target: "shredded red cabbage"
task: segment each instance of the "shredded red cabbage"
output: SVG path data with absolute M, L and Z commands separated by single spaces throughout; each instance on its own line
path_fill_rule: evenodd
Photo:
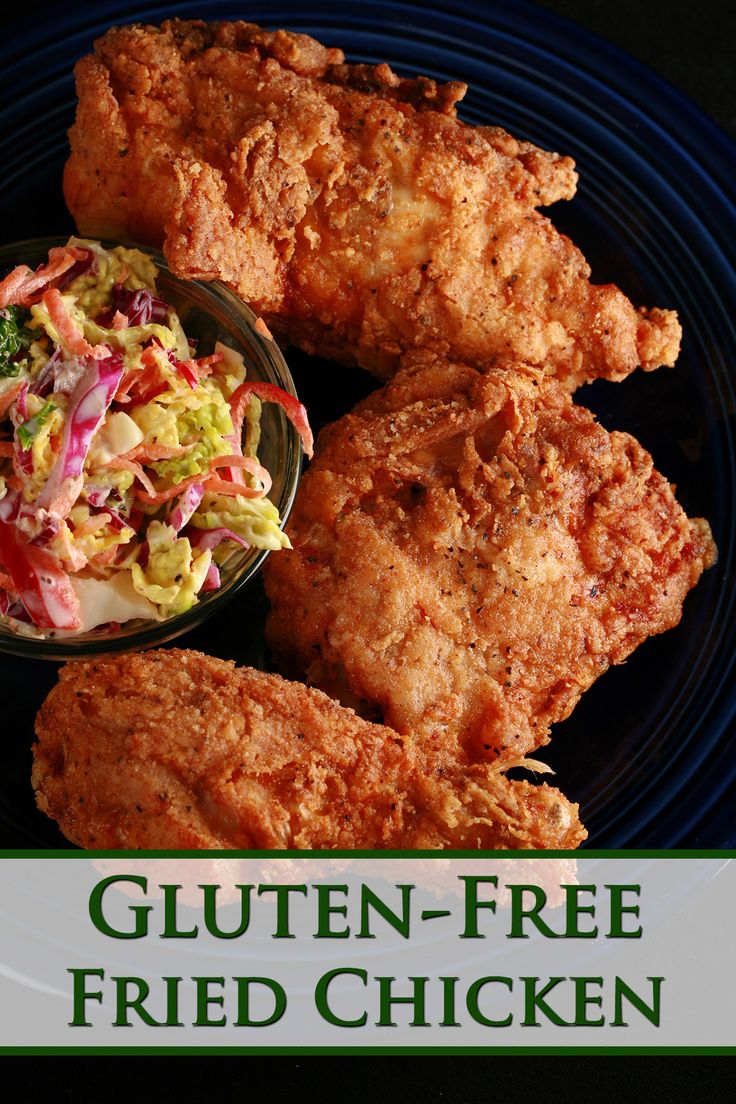
M 208 570 L 201 588 L 203 593 L 219 589 L 221 585 L 221 579 L 219 569 L 213 561 L 209 566 Z
M 44 366 L 37 377 L 30 386 L 30 393 L 37 395 L 39 397 L 44 398 L 53 390 L 56 376 L 56 369 L 61 360 L 62 352 L 60 346 L 56 346 L 53 353 Z
M 226 528 L 220 528 L 208 530 L 190 527 L 185 535 L 187 536 L 193 549 L 203 550 L 214 550 L 223 540 L 228 539 L 235 541 L 247 550 L 250 546 L 240 535 Z
M 15 400 L 15 413 L 16 417 L 19 422 L 26 422 L 28 419 L 27 398 L 29 391 L 28 381 L 24 381 L 18 394 Z
M 49 477 L 35 504 L 64 518 L 81 491 L 83 479 L 83 467 L 92 438 L 101 424 L 119 385 L 123 370 L 123 357 L 121 352 L 112 352 L 108 357 L 98 360 L 89 359 L 87 369 L 72 393 L 66 417 L 60 451 Z
M 166 518 L 167 524 L 171 526 L 177 534 L 189 521 L 204 497 L 204 485 L 195 483 L 187 487 L 176 501 Z
M 64 273 L 56 281 L 52 281 L 52 286 L 56 286 L 59 291 L 63 291 L 80 276 L 93 271 L 96 269 L 96 259 L 94 254 L 91 250 L 81 249 L 78 250 L 86 255 L 79 259 Z
M 9 491 L 0 501 L 0 522 L 6 521 L 13 521 L 18 517 L 21 501 L 19 495 L 13 491 Z
M 111 488 L 107 487 L 93 487 L 89 486 L 86 491 L 87 502 L 91 507 L 99 509 L 105 505 L 111 493 Z
M 145 288 L 134 291 L 126 290 L 122 285 L 115 285 L 113 289 L 110 308 L 97 319 L 98 324 L 107 328 L 111 326 L 115 314 L 119 312 L 127 317 L 129 326 L 146 325 L 151 322 L 163 322 L 166 318 L 169 310 L 168 305 Z

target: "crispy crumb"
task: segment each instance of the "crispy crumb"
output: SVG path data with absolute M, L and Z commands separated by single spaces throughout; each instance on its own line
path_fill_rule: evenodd
M 303 478 L 287 529 L 294 549 L 268 560 L 264 576 L 272 607 L 267 626 L 269 644 L 284 668 L 348 703 L 372 708 L 394 729 L 443 746 L 451 763 L 462 752 L 471 757 L 515 759 L 548 741 L 549 726 L 567 717 L 585 689 L 611 664 L 620 663 L 649 636 L 678 624 L 687 592 L 716 557 L 708 523 L 689 520 L 647 452 L 629 434 L 607 431 L 552 380 L 535 387 L 535 376 L 518 365 L 484 375 L 471 368 L 417 352 L 393 381 L 319 435 L 316 457 Z
M 273 336 L 268 327 L 262 318 L 258 317 L 255 323 L 254 328 L 259 335 L 268 340 L 273 341 Z
M 636 309 L 614 285 L 593 286 L 584 256 L 537 208 L 574 195 L 577 177 L 571 158 L 542 150 L 493 126 L 472 127 L 456 119 L 455 104 L 466 88 L 457 82 L 442 85 L 423 77 L 403 81 L 386 66 L 346 65 L 342 55 L 303 35 L 266 32 L 251 24 L 172 21 L 159 27 L 113 27 L 75 67 L 79 104 L 64 181 L 66 201 L 83 235 L 128 238 L 163 247 L 172 269 L 182 277 L 222 280 L 263 316 L 276 336 L 343 363 L 362 365 L 384 379 L 393 374 L 403 353 L 416 347 L 438 348 L 472 364 L 503 354 L 525 361 L 573 386 L 599 376 L 620 380 L 640 364 L 646 369 L 675 363 L 681 332 L 674 311 Z
M 197 848 L 574 848 L 585 838 L 576 807 L 551 787 L 507 780 L 502 773 L 482 765 L 441 771 L 412 739 L 361 719 L 320 692 L 193 651 L 163 650 L 68 664 L 38 713 L 32 778 L 39 808 L 56 819 L 66 836 L 79 846 L 116 849 Z

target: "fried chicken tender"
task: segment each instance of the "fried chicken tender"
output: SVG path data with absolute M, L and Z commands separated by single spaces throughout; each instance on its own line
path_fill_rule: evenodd
M 38 714 L 32 778 L 39 807 L 57 820 L 66 837 L 82 847 L 103 849 L 212 848 L 347 848 L 574 848 L 585 838 L 576 807 L 551 787 L 507 780 L 501 772 L 481 765 L 445 772 L 422 757 L 413 740 L 363 720 L 317 691 L 192 651 L 164 650 L 66 665 Z
M 674 311 L 635 309 L 619 288 L 589 284 L 590 269 L 580 251 L 535 209 L 573 195 L 577 178 L 572 160 L 518 140 L 496 127 L 472 127 L 456 119 L 455 104 L 465 93 L 465 84 L 399 79 L 387 66 L 346 65 L 341 51 L 286 31 L 266 32 L 251 24 L 172 21 L 162 25 L 113 28 L 95 43 L 95 52 L 75 67 L 79 103 L 64 180 L 65 198 L 81 234 L 132 239 L 162 247 L 174 272 L 185 277 L 222 280 L 259 312 L 277 335 L 307 350 L 390 378 L 406 349 L 429 348 L 477 365 L 503 354 L 536 365 L 573 387 L 597 375 L 620 380 L 640 364 L 646 370 L 675 363 L 681 332 Z
M 678 623 L 685 595 L 716 557 L 708 523 L 688 520 L 648 453 L 628 434 L 606 431 L 558 385 L 520 367 L 488 374 L 418 354 L 394 380 L 320 435 L 315 460 L 303 478 L 287 530 L 294 548 L 268 560 L 264 577 L 272 606 L 266 637 L 283 670 L 305 674 L 309 682 L 356 708 L 377 707 L 384 722 L 399 732 L 412 732 L 435 757 L 516 759 L 548 742 L 550 725 L 567 717 L 585 689 L 611 664 L 621 663 L 646 638 Z

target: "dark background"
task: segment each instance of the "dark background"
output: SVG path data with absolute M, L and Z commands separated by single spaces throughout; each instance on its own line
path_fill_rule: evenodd
M 604 37 L 652 68 L 692 99 L 732 136 L 736 139 L 736 5 L 728 0 L 537 0 L 540 6 L 564 16 Z
M 732 136 L 736 139 L 736 4 L 731 0 L 535 0 L 540 6 L 554 12 L 607 39 L 650 67 L 692 99 Z M 10 22 L 8 8 L 3 9 L 4 26 L 0 54 L 13 51 L 13 19 L 42 18 L 45 10 L 52 8 L 62 11 L 71 4 L 53 0 L 29 0 L 17 6 Z M 513 7 L 516 0 L 487 0 L 488 9 Z M 461 10 L 463 0 L 446 0 L 447 8 Z M 242 0 L 242 18 L 248 19 L 248 0 Z M 208 0 L 201 0 L 202 18 L 207 18 Z M 306 10 L 310 0 L 304 0 Z
M 267 1093 L 270 1102 L 295 1097 L 303 1101 L 339 1099 L 348 1104 L 379 1101 L 395 1104 L 420 1098 L 450 1104 L 494 1104 L 503 1100 L 536 1100 L 538 1104 L 645 1100 L 660 1104 L 682 1101 L 719 1101 L 731 1098 L 725 1087 L 733 1078 L 732 1059 L 663 1058 L 581 1058 L 561 1057 L 416 1058 L 236 1059 L 199 1061 L 142 1059 L 126 1060 L 127 1081 L 115 1092 L 113 1069 L 122 1070 L 120 1063 L 94 1057 L 77 1060 L 42 1058 L 14 1062 L 18 1089 L 39 1088 L 42 1080 L 51 1087 L 54 1100 L 118 1100 L 126 1093 L 152 1100 L 164 1088 L 173 1089 L 180 1076 L 188 1084 L 184 1100 Z M 541 6 L 566 17 L 623 48 L 689 96 L 722 127 L 736 139 L 736 4 L 721 0 L 540 0 Z M 17 9 L 21 19 L 32 13 L 41 19 L 50 4 L 30 2 Z M 12 49 L 12 22 L 4 25 L 5 47 Z M 248 3 L 243 1 L 243 18 L 247 18 Z M 206 19 L 207 3 L 203 0 L 202 15 Z

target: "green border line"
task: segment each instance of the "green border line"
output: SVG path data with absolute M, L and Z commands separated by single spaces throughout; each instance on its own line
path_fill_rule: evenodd
M 141 860 L 178 858 L 281 859 L 300 859 L 307 858 L 330 859 L 477 859 L 481 858 L 509 860 L 520 858 L 547 859 L 571 858 L 586 859 L 736 859 L 736 850 L 695 850 L 691 849 L 651 850 L 467 850 L 348 850 L 344 849 L 326 850 L 121 850 L 32 849 L 22 850 L 0 849 L 0 859 L 137 859 Z
M 488 1056 L 521 1055 L 671 1055 L 736 1056 L 736 1047 L 685 1046 L 681 1047 L 664 1046 L 618 1047 L 593 1046 L 527 1047 L 439 1047 L 435 1046 L 417 1047 L 358 1047 L 354 1046 L 336 1047 L 243 1047 L 232 1046 L 210 1047 L 181 1045 L 181 1047 L 112 1047 L 108 1046 L 90 1047 L 0 1047 L 0 1056 L 23 1055 L 103 1055 L 122 1054 L 145 1055 L 232 1055 L 264 1056 L 293 1055 L 301 1056 L 318 1055 L 412 1055 L 435 1056 L 479 1055 Z
M 222 1055 L 245 1056 L 404 1056 L 553 1056 L 557 1055 L 594 1056 L 612 1055 L 633 1056 L 736 1056 L 736 1046 L 579 1046 L 469 1046 L 446 1047 L 429 1044 L 425 1046 L 345 1046 L 341 1047 L 257 1046 L 182 1046 L 40 1046 L 0 1047 L 0 1056 L 102 1056 L 126 1054 L 141 1056 L 207 1056 Z M 470 850 L 448 851 L 422 850 L 332 850 L 324 851 L 302 850 L 151 850 L 8 850 L 0 849 L 0 859 L 106 859 L 137 860 L 181 858 L 292 859 L 314 858 L 321 859 L 347 858 L 352 859 L 503 859 L 530 858 L 542 860 L 551 858 L 626 859 L 693 859 L 726 860 L 736 859 L 736 850 L 642 850 L 486 851 Z

